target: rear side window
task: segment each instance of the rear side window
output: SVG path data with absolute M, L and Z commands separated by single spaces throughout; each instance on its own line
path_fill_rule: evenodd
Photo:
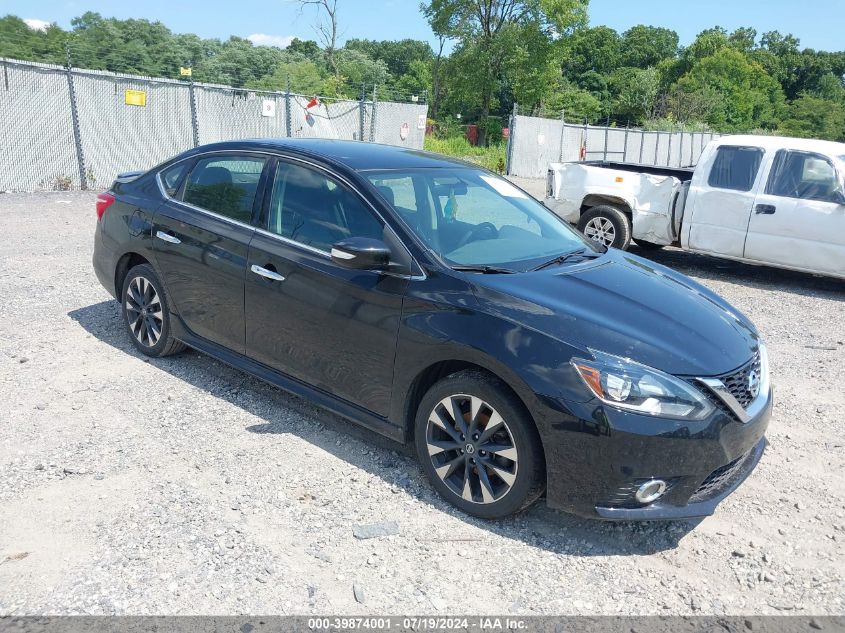
M 708 183 L 710 187 L 748 192 L 752 189 L 763 157 L 763 150 L 755 147 L 722 146 L 717 149 L 717 155 L 710 173 Z
M 183 161 L 160 172 L 159 176 L 163 187 L 168 196 L 175 196 L 180 184 L 189 164 L 189 161 Z
M 182 201 L 243 223 L 250 223 L 259 182 L 265 161 L 264 159 L 245 156 L 210 157 L 198 161 L 188 177 Z

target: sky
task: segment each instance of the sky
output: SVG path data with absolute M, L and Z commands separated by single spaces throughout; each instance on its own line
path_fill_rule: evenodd
M 316 39 L 314 28 L 316 14 L 312 9 L 300 10 L 296 0 L 240 0 L 236 2 L 213 0 L 144 0 L 140 2 L 97 0 L 0 0 L 0 15 L 13 14 L 26 19 L 56 22 L 64 28 L 69 28 L 71 19 L 89 10 L 111 17 L 159 20 L 175 32 L 192 32 L 204 37 L 226 38 L 230 35 L 250 37 L 255 43 L 285 45 L 294 37 Z M 796 0 L 701 0 L 694 2 L 679 0 L 590 0 L 590 25 L 607 25 L 621 32 L 638 23 L 671 28 L 679 33 L 682 45 L 689 44 L 702 29 L 720 25 L 730 30 L 742 26 L 753 26 L 760 34 L 771 29 L 791 33 L 799 38 L 803 47 L 835 51 L 845 49 L 842 33 L 843 0 L 813 0 L 807 3 Z M 419 0 L 339 0 L 339 20 L 343 34 L 341 41 L 351 38 L 388 39 L 412 38 L 436 41 L 419 9 Z

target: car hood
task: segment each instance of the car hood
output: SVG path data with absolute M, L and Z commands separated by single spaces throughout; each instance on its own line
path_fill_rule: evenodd
M 592 349 L 631 359 L 671 374 L 689 376 L 715 376 L 734 370 L 749 360 L 758 344 L 757 331 L 747 318 L 716 294 L 689 278 L 670 269 L 626 252 L 611 250 L 602 257 L 579 264 L 564 264 L 540 271 L 511 275 L 474 275 L 475 293 L 482 309 L 583 350 Z

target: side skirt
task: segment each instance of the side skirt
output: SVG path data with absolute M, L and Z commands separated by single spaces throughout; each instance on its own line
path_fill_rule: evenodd
M 188 330 L 179 317 L 172 315 L 171 326 L 175 325 L 174 336 L 188 346 L 212 357 L 234 368 L 244 372 L 295 395 L 299 396 L 329 411 L 401 444 L 405 444 L 405 437 L 402 429 L 384 418 L 326 392 L 280 372 L 229 349 L 195 335 Z

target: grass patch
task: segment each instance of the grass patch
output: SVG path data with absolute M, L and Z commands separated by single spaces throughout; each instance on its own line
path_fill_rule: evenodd
M 506 144 L 502 143 L 484 147 L 473 146 L 463 137 L 438 138 L 433 136 L 426 136 L 424 142 L 424 150 L 455 157 L 478 164 L 485 168 L 498 173 L 504 173 L 505 163 Z

